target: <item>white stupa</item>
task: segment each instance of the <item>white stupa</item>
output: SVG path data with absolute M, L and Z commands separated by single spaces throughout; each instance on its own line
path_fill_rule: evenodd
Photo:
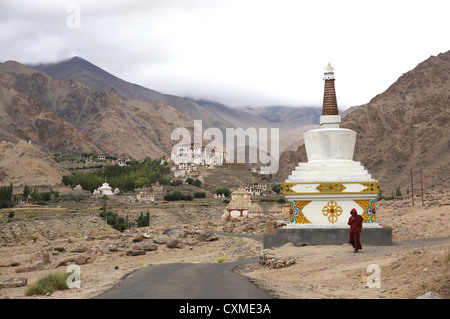
M 378 224 L 375 217 L 375 202 L 379 193 L 379 182 L 373 178 L 359 162 L 353 161 L 353 156 L 356 138 L 356 132 L 348 129 L 340 128 L 341 118 L 338 111 L 334 84 L 335 78 L 333 69 L 329 63 L 325 70 L 325 88 L 322 115 L 320 119 L 321 128 L 305 132 L 303 136 L 308 162 L 298 164 L 296 168 L 281 186 L 281 191 L 290 204 L 289 210 L 290 220 L 289 225 L 279 228 L 273 233 L 264 233 L 263 238 L 263 248 L 279 247 L 287 243 L 298 245 L 308 244 L 313 245 L 338 245 L 348 243 L 349 239 L 349 229 L 348 222 L 351 211 L 354 207 L 364 220 L 363 229 L 361 240 L 363 244 L 378 245 L 392 245 L 392 229 Z
M 119 192 L 113 192 L 111 187 L 109 185 L 105 179 L 105 182 L 100 187 L 95 190 L 93 194 L 96 195 L 105 195 L 109 196 L 113 195 Z
M 321 127 L 304 133 L 304 141 L 308 162 L 299 164 L 285 182 L 281 184 L 282 192 L 291 204 L 290 227 L 306 226 L 310 227 L 316 225 L 333 227 L 347 225 L 350 210 L 355 207 L 359 214 L 363 216 L 366 223 L 375 223 L 375 201 L 379 193 L 379 184 L 359 162 L 353 161 L 354 150 L 356 138 L 356 132 L 348 129 L 340 128 L 341 118 L 338 111 L 334 83 L 334 70 L 329 63 L 325 70 L 325 84 L 323 108 L 320 123 Z

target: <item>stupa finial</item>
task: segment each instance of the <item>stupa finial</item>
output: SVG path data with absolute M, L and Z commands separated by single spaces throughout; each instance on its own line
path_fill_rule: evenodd
M 325 69 L 324 76 L 325 84 L 324 93 L 323 106 L 322 115 L 339 115 L 337 103 L 334 83 L 335 79 L 334 74 L 334 67 L 331 66 L 331 63 L 329 63 Z

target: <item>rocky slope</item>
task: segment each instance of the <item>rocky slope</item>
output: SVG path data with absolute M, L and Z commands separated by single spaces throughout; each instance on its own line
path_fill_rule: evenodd
M 341 127 L 351 129 L 357 132 L 357 136 L 354 160 L 362 162 L 375 179 L 379 180 L 387 196 L 399 186 L 404 194 L 410 186 L 410 173 L 413 169 L 414 189 L 420 189 L 420 169 L 423 170 L 424 189 L 449 187 L 448 168 L 450 164 L 450 127 L 449 123 L 450 111 L 450 51 L 436 56 L 432 56 L 412 70 L 404 74 L 384 92 L 378 95 L 367 104 L 355 108 L 342 119 Z M 303 146 L 294 152 L 285 152 L 281 157 L 280 170 L 277 177 L 283 182 L 298 163 L 307 161 L 305 150 Z
M 30 141 L 35 144 L 42 146 L 46 149 L 54 152 L 67 151 L 73 152 L 94 151 L 100 150 L 87 137 L 74 126 L 38 104 L 36 100 L 24 94 L 17 92 L 4 77 L 0 75 L 0 141 L 7 141 L 16 143 L 22 140 Z
M 11 183 L 15 186 L 50 185 L 54 185 L 60 183 L 63 175 L 67 174 L 67 171 L 59 167 L 52 157 L 45 152 L 42 148 L 37 145 L 25 143 L 0 143 L 0 186 L 8 185 Z
M 134 100 L 124 100 L 113 93 L 100 93 L 75 80 L 56 80 L 45 74 L 32 69 L 14 61 L 8 61 L 0 65 L 0 73 L 10 84 L 13 89 L 32 99 L 37 106 L 48 111 L 55 118 L 59 117 L 70 123 L 79 130 L 78 134 L 83 134 L 91 140 L 86 145 L 93 144 L 100 150 L 109 154 L 126 157 L 143 158 L 147 156 L 155 158 L 170 153 L 172 142 L 169 136 L 175 127 L 185 127 L 193 124 L 189 117 L 164 103 L 150 103 Z M 61 151 L 72 151 L 60 143 Z M 47 130 L 46 121 L 41 126 Z M 47 134 L 55 137 L 55 134 Z
M 55 79 L 61 80 L 68 79 L 72 79 L 84 84 L 96 91 L 102 93 L 111 93 L 121 97 L 123 100 L 139 100 L 149 103 L 153 103 L 157 102 L 166 104 L 185 114 L 194 119 L 202 119 L 207 127 L 214 127 L 225 128 L 220 117 L 213 113 L 208 112 L 193 101 L 189 99 L 172 95 L 163 94 L 136 84 L 130 83 L 115 76 L 80 57 L 73 57 L 73 58 L 63 61 L 57 63 L 32 65 L 31 67 L 49 75 Z

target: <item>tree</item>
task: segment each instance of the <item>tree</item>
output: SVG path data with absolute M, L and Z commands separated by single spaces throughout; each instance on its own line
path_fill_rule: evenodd
M 11 182 L 10 186 L 4 186 L 0 187 L 0 208 L 9 208 L 14 206 L 15 204 L 13 200 L 12 191 L 13 193 L 13 186 Z
M 150 215 L 148 211 L 146 215 L 144 218 L 142 211 L 136 221 L 137 227 L 146 227 L 150 225 Z
M 279 194 L 281 190 L 280 186 L 276 184 L 275 183 L 272 187 L 272 189 L 275 193 Z
M 224 187 L 220 188 L 217 188 L 215 191 L 215 192 L 218 196 L 219 194 L 222 195 L 222 193 L 225 197 L 229 197 L 231 193 L 229 189 Z
M 31 196 L 32 201 L 35 202 L 39 202 L 43 200 L 43 199 L 42 195 L 38 193 L 37 187 L 34 187 L 33 191 L 30 196 Z
M 23 192 L 23 196 L 24 198 L 28 198 L 31 193 L 31 190 L 29 186 L 25 186 Z

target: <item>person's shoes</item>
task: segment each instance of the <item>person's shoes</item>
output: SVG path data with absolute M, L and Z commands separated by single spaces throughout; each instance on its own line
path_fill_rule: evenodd
M 358 249 L 354 249 L 354 253 L 358 253 Z

